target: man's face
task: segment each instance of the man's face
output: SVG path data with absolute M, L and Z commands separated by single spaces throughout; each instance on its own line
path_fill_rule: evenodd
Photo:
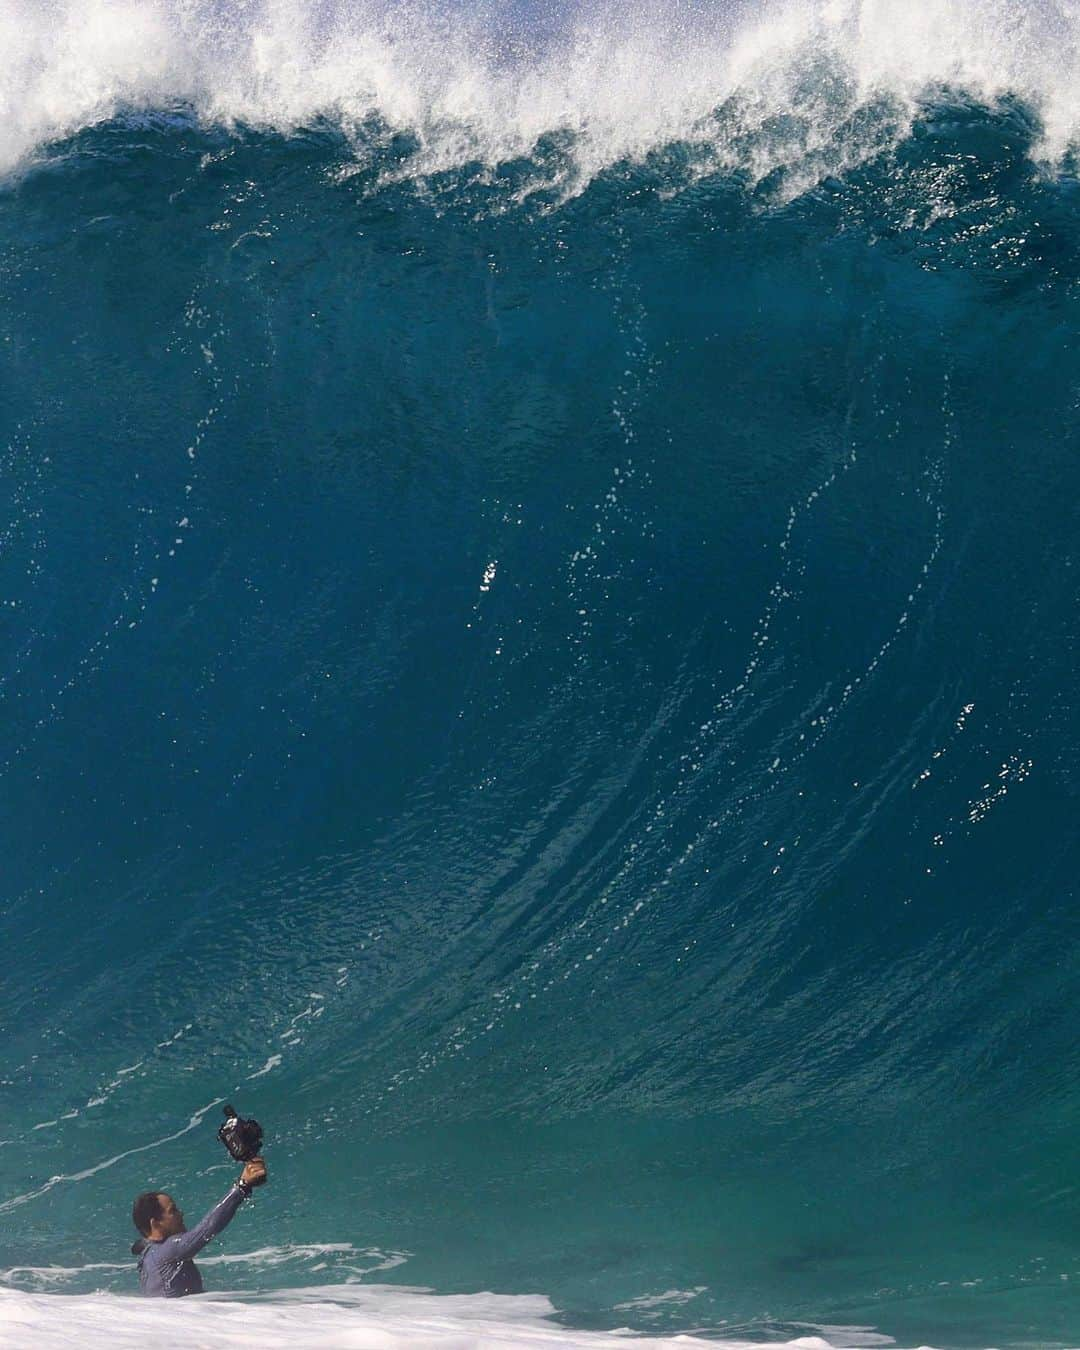
M 162 1192 L 158 1197 L 160 1209 L 160 1217 L 153 1222 L 153 1232 L 156 1237 L 167 1238 L 186 1231 L 183 1213 L 179 1210 L 171 1196 Z

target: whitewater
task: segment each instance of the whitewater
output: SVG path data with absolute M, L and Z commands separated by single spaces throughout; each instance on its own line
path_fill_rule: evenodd
M 606 167 L 681 142 L 700 148 L 710 169 L 745 169 L 758 178 L 803 157 L 822 171 L 841 171 L 905 135 L 926 96 L 950 87 L 985 101 L 1022 97 L 1040 116 L 1036 153 L 1053 162 L 1072 145 L 1080 109 L 1075 90 L 1080 55 L 1074 6 L 994 0 L 946 0 L 924 6 L 877 0 L 748 4 L 691 0 L 633 5 L 502 2 L 387 5 L 364 0 L 296 4 L 291 0 L 248 0 L 233 4 L 120 0 L 28 4 L 6 0 L 0 9 L 2 51 L 0 166 L 11 169 L 42 145 L 119 114 L 187 108 L 204 124 L 270 129 L 289 134 L 327 120 L 360 140 L 368 123 L 416 138 L 407 171 L 418 176 L 478 162 L 490 167 L 533 155 L 540 140 L 560 133 L 574 138 L 574 165 L 567 185 L 579 188 Z M 858 126 L 858 113 L 884 105 L 890 110 L 873 131 Z
M 407 0 L 0 0 L 0 1344 L 486 1347 L 676 1345 L 1068 1350 L 1080 1344 L 1077 1248 L 1077 594 L 1080 482 L 1080 9 L 1071 2 Z M 162 1305 L 138 1299 L 130 1203 L 148 1186 L 172 1193 L 193 1223 L 235 1175 L 215 1136 L 225 1100 L 264 1123 L 270 1183 L 200 1258 L 208 1293 Z

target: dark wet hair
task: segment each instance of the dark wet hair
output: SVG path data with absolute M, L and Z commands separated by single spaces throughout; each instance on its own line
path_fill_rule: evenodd
M 132 1210 L 132 1217 L 134 1225 L 144 1237 L 149 1235 L 152 1220 L 160 1218 L 161 1214 L 160 1192 L 148 1191 L 139 1195 L 134 1202 Z

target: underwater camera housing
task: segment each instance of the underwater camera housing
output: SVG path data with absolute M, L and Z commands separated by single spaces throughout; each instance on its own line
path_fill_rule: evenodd
M 245 1163 L 259 1155 L 263 1140 L 263 1129 L 255 1119 L 246 1119 L 239 1116 L 232 1105 L 226 1104 L 223 1109 L 226 1119 L 218 1131 L 218 1137 L 235 1160 Z

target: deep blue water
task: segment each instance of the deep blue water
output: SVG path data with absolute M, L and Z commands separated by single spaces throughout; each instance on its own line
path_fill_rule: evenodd
M 287 132 L 207 125 L 182 109 L 119 116 L 46 144 L 0 188 L 0 922 L 6 956 L 0 992 L 0 1264 L 15 1287 L 39 1287 L 12 1267 L 64 1266 L 66 1292 L 129 1288 L 130 1198 L 150 1184 L 174 1190 L 196 1214 L 226 1181 L 215 1126 L 225 1096 L 264 1121 L 273 1182 L 228 1249 L 288 1248 L 280 1266 L 230 1266 L 229 1287 L 320 1284 L 407 1255 L 375 1277 L 455 1291 L 547 1292 L 570 1324 L 784 1335 L 804 1324 L 872 1326 L 906 1345 L 1076 1345 L 1077 787 L 1079 196 L 1069 164 L 1037 165 L 1038 110 L 943 92 L 895 137 L 885 105 L 861 113 L 884 147 L 807 181 L 705 164 L 689 142 L 614 161 L 569 195 L 557 187 L 575 141 L 553 133 L 523 159 L 414 173 L 418 142 L 375 121 L 348 137 L 330 121 Z M 376 1258 L 299 1251 L 329 1242 L 376 1249 Z

